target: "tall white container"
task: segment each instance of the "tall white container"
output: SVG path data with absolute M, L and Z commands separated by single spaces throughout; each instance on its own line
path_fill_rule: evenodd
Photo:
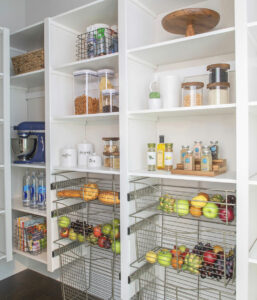
M 164 75 L 160 77 L 160 93 L 162 101 L 163 107 L 165 109 L 171 108 L 174 107 L 179 107 L 180 105 L 181 84 L 181 81 L 178 75 Z
M 93 153 L 93 145 L 89 143 L 85 142 L 77 145 L 78 153 L 78 166 L 83 167 L 88 167 L 88 160 L 89 156 Z

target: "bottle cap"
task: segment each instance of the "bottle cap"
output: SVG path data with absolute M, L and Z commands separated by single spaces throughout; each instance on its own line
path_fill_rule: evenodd
M 160 143 L 164 143 L 164 135 L 160 135 L 159 137 Z
M 152 92 L 149 94 L 149 98 L 151 99 L 158 98 L 159 100 L 160 96 L 160 93 L 158 92 Z

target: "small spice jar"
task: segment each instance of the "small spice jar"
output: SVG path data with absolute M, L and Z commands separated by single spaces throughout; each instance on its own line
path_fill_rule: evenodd
M 215 83 L 211 83 L 207 85 L 208 91 L 209 89 L 208 96 L 208 104 L 211 105 L 229 104 L 229 93 L 230 83 L 226 82 L 219 82 Z
M 165 166 L 165 170 L 170 171 L 173 169 L 173 144 L 171 143 L 166 143 L 165 146 L 165 152 L 164 156 Z
M 184 161 L 184 170 L 195 170 L 195 160 L 193 155 L 193 151 L 192 150 L 188 150 L 185 156 Z
M 104 89 L 106 90 L 102 90 L 102 101 L 103 101 L 102 105 L 103 109 L 103 113 L 118 112 L 119 112 L 119 93 L 117 90 L 113 89 Z
M 209 77 L 209 83 L 227 82 L 228 82 L 228 70 L 230 69 L 230 65 L 228 64 L 213 64 L 208 66 L 207 67 L 207 71 L 209 71 L 210 72 Z
M 182 146 L 181 151 L 181 163 L 184 164 L 184 160 L 185 156 L 186 155 L 188 150 L 189 150 L 190 147 L 188 146 Z
M 195 106 L 201 106 L 203 103 L 203 91 L 204 83 L 202 82 L 187 82 L 182 84 L 182 106 L 186 107 Z
M 150 143 L 148 144 L 147 157 L 147 167 L 148 171 L 155 171 L 156 169 L 156 144 L 154 143 Z
M 195 159 L 200 159 L 201 157 L 202 146 L 202 142 L 200 141 L 196 141 L 193 143 L 195 143 L 193 148 L 194 156 Z
M 218 159 L 218 155 L 219 151 L 218 141 L 215 142 L 215 143 L 212 141 L 210 141 L 210 145 L 209 147 L 211 152 L 212 158 L 213 160 Z
M 201 161 L 201 171 L 212 171 L 212 160 L 211 151 L 209 150 L 205 150 L 202 152 Z
M 119 153 L 119 138 L 117 137 L 105 137 L 103 138 L 104 144 L 104 154 L 110 155 L 111 154 L 115 153 Z

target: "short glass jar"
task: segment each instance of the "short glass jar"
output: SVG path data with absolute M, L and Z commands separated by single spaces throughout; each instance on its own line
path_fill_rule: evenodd
M 188 150 L 186 156 L 185 154 L 184 163 L 184 170 L 195 170 L 195 161 L 194 157 L 193 152 L 192 150 Z
M 104 144 L 104 154 L 110 155 L 111 154 L 115 153 L 119 153 L 119 137 L 105 137 L 103 138 Z
M 209 83 L 226 82 L 228 82 L 228 70 L 230 69 L 230 65 L 228 64 L 213 64 L 208 66 L 207 67 L 207 71 L 209 71 L 210 72 L 209 77 Z
M 208 104 L 211 105 L 229 104 L 229 93 L 230 83 L 226 82 L 221 82 L 217 83 L 211 83 L 207 85 L 208 91 L 209 89 L 208 96 Z
M 199 106 L 203 105 L 203 91 L 204 83 L 202 82 L 187 82 L 182 84 L 182 106 L 185 107 L 195 106 Z
M 212 171 L 212 158 L 211 151 L 209 150 L 205 150 L 202 152 L 201 161 L 201 171 Z
M 147 167 L 148 171 L 155 171 L 156 169 L 156 144 L 154 143 L 150 143 L 148 144 L 147 157 Z
M 104 167 L 116 169 L 119 169 L 120 167 L 120 157 L 119 153 L 115 153 L 117 154 L 111 155 L 104 154 Z
M 103 113 L 106 113 L 119 112 L 119 93 L 117 90 L 113 89 L 106 89 L 102 91 L 102 98 L 103 104 L 102 102 Z

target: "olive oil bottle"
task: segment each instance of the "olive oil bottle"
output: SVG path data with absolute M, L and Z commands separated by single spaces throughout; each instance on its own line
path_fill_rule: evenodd
M 164 170 L 165 168 L 165 149 L 164 136 L 162 135 L 160 136 L 159 137 L 159 144 L 157 146 L 157 166 L 156 166 L 158 170 Z

